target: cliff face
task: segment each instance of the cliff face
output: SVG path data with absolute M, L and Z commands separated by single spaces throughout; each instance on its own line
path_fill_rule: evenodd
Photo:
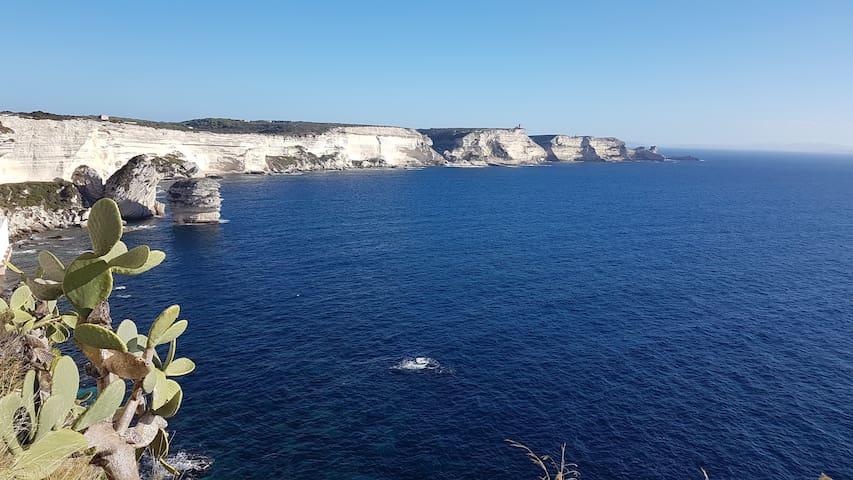
M 557 135 L 555 136 L 539 136 L 533 137 L 534 141 L 545 149 L 549 161 L 562 161 L 566 162 L 585 161 L 611 162 L 640 160 L 647 161 L 662 161 L 666 159 L 663 155 L 657 153 L 656 147 L 631 149 L 627 148 L 624 142 L 614 137 L 571 136 Z
M 131 158 L 143 154 L 164 157 L 178 157 L 199 166 L 199 173 L 264 172 L 285 172 L 305 170 L 358 168 L 373 166 L 398 167 L 436 165 L 444 161 L 432 148 L 430 139 L 414 130 L 394 127 L 337 126 L 318 134 L 290 135 L 244 133 L 222 133 L 149 127 L 128 122 L 114 122 L 80 118 L 58 120 L 29 118 L 13 114 L 0 114 L 0 183 L 70 178 L 75 168 L 83 164 L 90 166 L 103 178 L 107 178 Z
M 445 149 L 443 153 L 448 165 L 467 166 L 506 165 L 533 165 L 543 163 L 547 157 L 544 149 L 532 141 L 524 129 L 519 128 L 513 129 L 486 129 L 467 131 L 461 130 L 426 130 L 427 135 L 431 135 L 434 143 L 442 145 Z

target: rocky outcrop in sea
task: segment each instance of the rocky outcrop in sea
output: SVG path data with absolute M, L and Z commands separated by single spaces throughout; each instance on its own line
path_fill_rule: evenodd
M 140 155 L 132 158 L 106 181 L 104 189 L 104 197 L 114 199 L 119 207 L 123 220 L 139 220 L 151 217 L 155 215 L 162 215 L 164 208 L 162 204 L 156 200 L 157 186 L 164 176 L 158 170 L 155 164 L 148 155 Z
M 220 199 L 219 183 L 212 179 L 201 178 L 193 179 L 178 180 L 168 188 L 167 201 L 174 223 L 180 224 L 189 223 L 219 223 L 220 217 L 221 197 Z

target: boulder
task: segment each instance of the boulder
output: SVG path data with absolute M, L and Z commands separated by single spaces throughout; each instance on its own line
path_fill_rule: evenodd
M 76 186 L 82 197 L 83 206 L 88 208 L 92 206 L 95 202 L 104 196 L 104 184 L 102 178 L 95 169 L 86 165 L 80 165 L 74 171 L 71 178 L 71 182 Z
M 154 216 L 157 210 L 156 199 L 157 186 L 164 176 L 158 171 L 155 164 L 148 155 L 139 155 L 132 158 L 106 181 L 104 192 L 104 196 L 115 200 L 119 207 L 122 217 L 126 220 L 139 220 Z
M 172 213 L 173 222 L 178 224 L 187 223 L 218 223 L 220 218 L 221 199 L 219 190 L 220 186 L 218 182 L 212 179 L 205 178 L 179 180 L 172 184 L 168 191 L 167 200 Z

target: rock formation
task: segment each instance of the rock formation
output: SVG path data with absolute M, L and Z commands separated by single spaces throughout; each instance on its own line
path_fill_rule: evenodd
M 88 218 L 88 210 L 83 207 L 80 194 L 72 183 L 61 181 L 56 182 L 31 182 L 8 184 L 0 184 L 0 217 L 5 217 L 8 221 L 8 237 L 13 238 L 19 237 L 25 234 L 82 225 Z
M 0 133 L 0 182 L 14 182 L 28 180 L 69 179 L 77 165 L 86 164 L 106 179 L 117 170 L 130 158 L 143 154 L 167 160 L 169 169 L 179 160 L 182 166 L 190 161 L 198 167 L 196 175 L 250 172 L 285 172 L 372 167 L 410 167 L 442 164 L 445 160 L 431 148 L 431 140 L 415 130 L 397 127 L 337 126 L 318 128 L 316 133 L 283 134 L 271 133 L 217 133 L 193 130 L 182 124 L 163 124 L 165 128 L 156 128 L 131 121 L 101 121 L 91 118 L 64 118 L 42 115 L 1 113 L 0 121 L 7 128 Z M 268 122 L 272 127 L 282 122 Z M 186 175 L 180 172 L 170 175 L 165 176 Z
M 80 165 L 73 172 L 71 178 L 71 182 L 76 186 L 82 197 L 82 202 L 84 207 L 90 207 L 98 200 L 104 196 L 104 184 L 102 179 L 96 170 L 86 165 Z
M 642 160 L 649 161 L 662 161 L 667 158 L 657 152 L 656 147 L 631 149 L 627 148 L 624 142 L 616 138 L 606 137 L 548 135 L 532 137 L 534 141 L 545 149 L 549 161 L 574 162 L 578 161 L 609 162 Z
M 638 147 L 632 151 L 631 150 L 630 156 L 631 160 L 640 161 L 662 161 L 668 159 L 663 155 L 657 152 L 657 146 L 652 146 L 647 149 L 643 147 Z
M 201 179 L 191 179 L 179 180 L 173 183 L 168 190 L 167 201 L 174 223 L 218 223 L 220 218 L 220 210 L 221 202 L 218 182 L 212 179 L 203 178 Z
M 425 130 L 426 134 L 435 136 L 445 149 L 443 153 L 449 165 L 465 166 L 506 165 L 535 165 L 545 161 L 546 153 L 544 149 L 534 143 L 522 128 L 513 129 L 484 129 L 467 131 L 463 130 Z
M 148 218 L 155 215 L 158 211 L 162 211 L 162 204 L 156 201 L 157 184 L 163 179 L 163 175 L 159 172 L 149 156 L 145 155 L 140 155 L 132 158 L 106 181 L 104 192 L 104 196 L 115 200 L 119 207 L 122 217 L 126 220 L 138 220 Z

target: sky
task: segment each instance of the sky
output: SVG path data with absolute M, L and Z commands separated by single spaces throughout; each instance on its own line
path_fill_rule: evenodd
M 768 147 L 820 146 L 853 151 L 853 0 L 628 1 L 409 1 L 122 1 L 5 1 L 0 16 L 0 110 L 110 115 L 168 121 L 207 117 L 317 121 L 414 127 L 511 127 L 521 124 L 529 133 L 616 136 L 633 144 L 717 147 Z

